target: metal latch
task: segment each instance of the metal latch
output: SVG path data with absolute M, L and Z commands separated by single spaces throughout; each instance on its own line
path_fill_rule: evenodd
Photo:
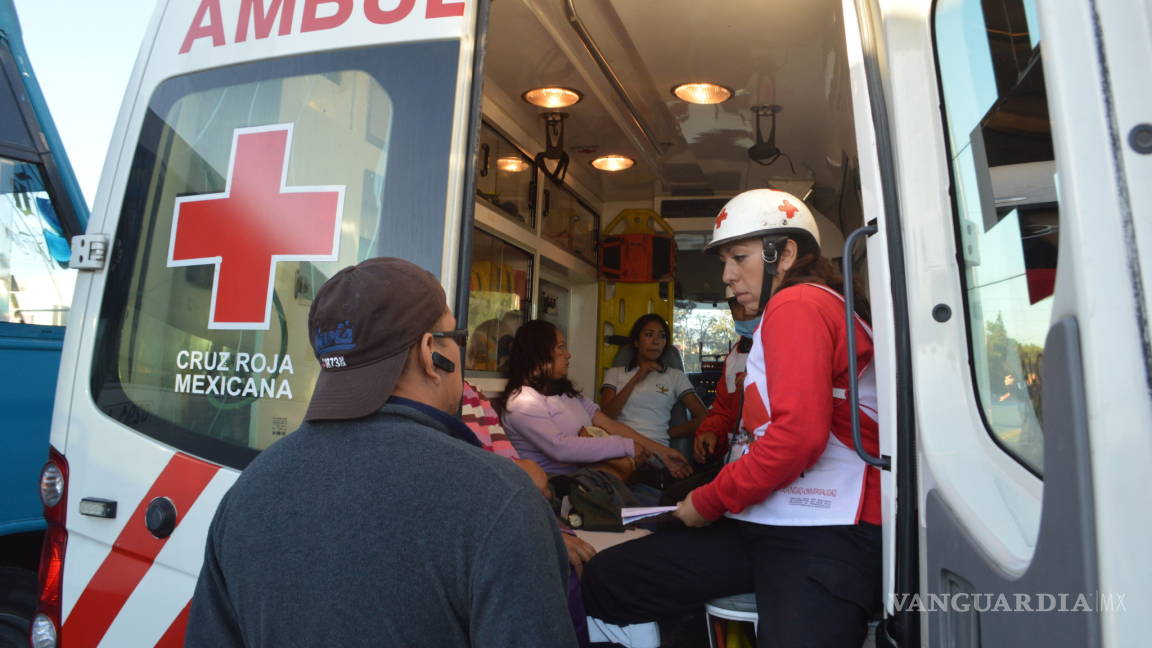
M 107 236 L 100 234 L 85 234 L 74 236 L 71 240 L 71 255 L 69 263 L 69 268 L 85 270 L 96 270 L 105 268 L 108 246 Z

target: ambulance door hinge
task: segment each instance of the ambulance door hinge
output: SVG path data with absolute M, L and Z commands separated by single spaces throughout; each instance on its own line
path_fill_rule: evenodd
M 108 249 L 108 236 L 101 234 L 85 234 L 74 236 L 71 241 L 71 254 L 69 262 L 69 268 L 83 270 L 99 270 L 105 267 Z

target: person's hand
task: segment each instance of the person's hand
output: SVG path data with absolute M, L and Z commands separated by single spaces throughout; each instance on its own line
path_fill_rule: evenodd
M 693 471 L 691 464 L 678 450 L 662 446 L 658 453 L 661 460 L 672 475 L 678 479 L 682 479 L 691 475 Z
M 682 521 L 686 526 L 693 527 L 704 527 L 714 522 L 702 516 L 697 510 L 692 502 L 692 492 L 687 497 L 679 502 L 676 509 L 673 513 L 674 516 Z
M 593 546 L 574 535 L 563 533 L 562 536 L 567 550 L 569 563 L 575 570 L 578 577 L 582 575 L 583 566 L 597 553 Z
M 640 442 L 633 440 L 634 448 L 634 453 L 633 457 L 637 466 L 639 466 L 647 462 L 651 455 L 651 451 Z
M 705 432 L 695 437 L 693 447 L 693 452 L 695 460 L 699 463 L 704 463 L 711 455 L 715 450 L 717 446 L 717 438 L 715 432 Z
M 641 359 L 638 364 L 637 380 L 641 380 L 650 373 L 655 372 L 662 372 L 663 368 L 659 363 L 649 360 Z
M 537 490 L 547 499 L 550 499 L 552 495 L 546 472 L 535 462 L 531 460 L 521 459 L 512 459 L 518 466 L 528 474 Z

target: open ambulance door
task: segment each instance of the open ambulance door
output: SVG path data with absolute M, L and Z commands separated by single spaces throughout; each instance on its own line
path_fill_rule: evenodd
M 895 498 L 916 516 L 886 530 L 886 558 L 893 557 L 897 584 L 888 588 L 887 614 L 918 633 L 893 633 L 899 645 L 1134 645 L 1146 642 L 1147 624 L 1130 611 L 1148 605 L 1151 557 L 1145 544 L 1152 514 L 1139 498 L 1152 460 L 1149 327 L 1149 222 L 1152 137 L 1145 69 L 1150 58 L 1148 8 L 1141 2 L 992 0 L 942 0 L 932 3 L 855 2 L 866 24 L 871 20 L 886 111 L 876 123 L 888 122 L 891 133 L 878 139 L 882 170 L 886 150 L 894 184 L 884 193 L 887 240 L 895 367 L 896 425 L 887 427 L 893 464 L 899 466 Z M 873 275 L 873 304 L 883 295 Z
M 201 563 L 208 525 L 222 496 L 256 454 L 300 425 L 318 371 L 306 316 L 317 289 L 341 268 L 374 256 L 402 256 L 439 276 L 452 303 L 463 309 L 473 202 L 469 161 L 479 122 L 479 55 L 487 10 L 486 0 L 408 0 L 392 4 L 367 1 L 253 2 L 237 0 L 159 2 L 129 84 L 89 224 L 87 269 L 78 279 L 52 429 L 53 460 L 65 480 L 63 500 L 47 511 L 53 532 L 35 633 L 57 636 L 64 646 L 182 645 L 189 602 Z M 349 331 L 332 331 L 325 340 L 339 344 Z
M 863 225 L 853 232 L 844 232 L 843 268 L 846 289 L 853 273 L 866 272 L 875 347 L 876 385 L 880 435 L 880 457 L 870 457 L 858 449 L 863 458 L 881 471 L 883 559 L 884 622 L 877 629 L 874 645 L 918 646 L 919 617 L 894 608 L 887 601 L 919 590 L 916 483 L 915 418 L 913 407 L 909 312 L 904 251 L 905 231 L 898 192 L 886 62 L 889 52 L 879 4 L 865 0 L 844 0 L 842 4 L 851 84 Z

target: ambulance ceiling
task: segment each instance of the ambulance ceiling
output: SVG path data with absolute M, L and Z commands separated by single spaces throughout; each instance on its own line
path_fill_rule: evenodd
M 723 2 L 692 0 L 637 1 L 633 0 L 497 0 L 492 3 L 486 64 L 486 97 L 542 148 L 544 127 L 540 109 L 521 101 L 520 94 L 533 87 L 560 85 L 582 91 L 584 100 L 566 110 L 565 146 L 572 159 L 570 171 L 606 201 L 644 199 L 657 195 L 724 195 L 790 178 L 811 179 L 817 190 L 833 196 L 840 190 L 843 155 L 855 157 L 849 92 L 839 5 L 835 0 L 730 0 Z M 755 141 L 755 105 L 782 105 L 777 121 L 776 145 L 793 160 L 794 171 L 783 157 L 767 168 L 749 160 L 748 149 Z M 672 96 L 671 88 L 687 81 L 710 81 L 734 89 L 734 98 L 720 105 L 691 105 Z M 575 15 L 622 84 L 640 120 L 635 120 L 570 21 Z M 605 153 L 621 153 L 637 159 L 636 167 L 609 175 L 590 168 L 590 160 Z M 762 134 L 767 139 L 771 121 L 762 117 Z

